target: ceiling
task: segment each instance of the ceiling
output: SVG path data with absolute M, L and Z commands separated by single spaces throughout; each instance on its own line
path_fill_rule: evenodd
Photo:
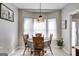
M 55 10 L 53 11 L 58 10 L 63 8 L 69 3 L 41 3 L 41 6 L 42 12 L 48 12 L 52 10 Z M 29 9 L 33 12 L 41 12 L 39 11 L 40 7 L 40 3 L 13 3 L 16 7 L 20 9 L 25 9 L 23 10 L 28 9 Z

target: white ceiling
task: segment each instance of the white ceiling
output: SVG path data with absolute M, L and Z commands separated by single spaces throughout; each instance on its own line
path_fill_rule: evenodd
M 46 13 L 50 12 L 54 12 L 58 10 L 55 9 L 42 9 L 41 12 Z M 22 9 L 23 11 L 32 12 L 40 12 L 40 9 Z
M 41 3 L 41 9 L 45 9 L 43 11 L 45 10 L 46 12 L 48 12 L 48 9 L 50 11 L 50 8 L 51 10 L 59 10 L 59 9 L 62 9 L 64 6 L 66 6 L 68 3 Z M 36 11 L 36 12 L 39 12 L 39 9 L 40 9 L 40 3 L 13 3 L 16 7 L 20 9 L 36 9 L 37 10 L 38 9 L 38 11 Z M 46 10 L 47 9 L 47 10 Z M 35 12 L 35 11 L 34 11 Z
M 68 4 L 66 3 L 41 3 L 41 9 L 61 9 Z M 14 3 L 15 6 L 21 9 L 40 9 L 40 3 Z

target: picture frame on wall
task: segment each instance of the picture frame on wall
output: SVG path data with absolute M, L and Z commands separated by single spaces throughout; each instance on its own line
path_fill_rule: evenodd
M 12 10 L 2 3 L 0 3 L 0 19 L 1 19 L 9 21 L 14 22 L 14 14 L 13 10 Z

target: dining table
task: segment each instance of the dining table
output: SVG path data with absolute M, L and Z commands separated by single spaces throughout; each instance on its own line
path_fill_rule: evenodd
M 44 40 L 44 48 L 48 47 L 48 45 L 50 40 L 51 39 L 47 38 L 45 39 Z M 28 44 L 30 48 L 33 48 L 33 39 L 28 39 L 27 45 Z

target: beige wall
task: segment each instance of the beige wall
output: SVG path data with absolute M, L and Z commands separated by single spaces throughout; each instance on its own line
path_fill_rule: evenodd
M 79 22 L 79 13 L 77 14 L 72 15 L 72 21 Z

